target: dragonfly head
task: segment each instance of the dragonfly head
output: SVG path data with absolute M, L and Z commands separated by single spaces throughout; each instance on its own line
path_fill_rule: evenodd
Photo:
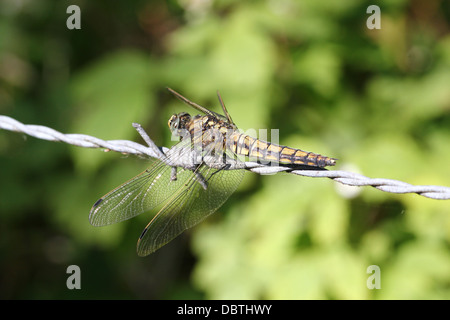
M 173 134 L 178 134 L 179 130 L 183 130 L 187 129 L 188 125 L 188 124 L 191 120 L 191 115 L 185 112 L 182 112 L 177 114 L 172 115 L 168 122 L 168 125 L 170 129 Z

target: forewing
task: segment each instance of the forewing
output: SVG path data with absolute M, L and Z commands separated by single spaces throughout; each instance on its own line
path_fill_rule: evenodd
M 208 185 L 206 191 L 198 181 L 198 174 L 192 174 L 186 181 L 185 185 L 179 188 L 147 226 L 139 238 L 137 246 L 137 251 L 140 256 L 145 256 L 155 251 L 172 240 L 185 230 L 194 226 L 216 211 L 228 198 L 236 189 L 240 183 L 244 174 L 244 170 L 223 170 L 213 169 L 203 165 L 197 172 L 204 177 Z
M 91 210 L 89 218 L 91 224 L 95 226 L 103 226 L 123 221 L 131 218 L 150 210 L 161 203 L 174 193 L 184 183 L 179 179 L 173 182 L 171 179 L 171 167 L 158 160 L 153 160 L 152 166 L 148 169 L 105 195 L 95 203 Z M 178 169 L 179 173 L 184 169 Z

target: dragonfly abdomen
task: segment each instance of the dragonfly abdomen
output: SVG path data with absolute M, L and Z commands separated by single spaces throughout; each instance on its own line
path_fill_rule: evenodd
M 324 156 L 314 153 L 275 144 L 257 139 L 244 134 L 235 134 L 231 136 L 231 142 L 227 145 L 233 152 L 239 155 L 246 156 L 259 162 L 268 162 L 295 165 L 304 165 L 322 167 L 335 165 L 336 159 Z

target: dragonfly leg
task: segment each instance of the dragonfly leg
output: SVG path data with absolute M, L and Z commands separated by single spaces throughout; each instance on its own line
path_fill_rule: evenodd
M 207 190 L 208 184 L 208 183 L 200 172 L 196 171 L 195 170 L 195 174 L 198 182 L 200 183 L 204 190 Z
M 176 181 L 177 179 L 177 167 L 172 167 L 171 170 L 171 176 L 170 180 L 172 181 Z
M 225 164 L 224 166 L 218 169 L 214 172 L 211 175 L 208 179 L 209 180 L 216 174 L 223 170 L 228 170 L 231 166 L 231 164 Z
M 137 123 L 133 123 L 133 127 L 136 129 L 143 139 L 147 144 L 152 151 L 157 155 L 160 160 L 163 160 L 167 157 L 165 155 L 156 145 L 150 138 L 141 125 Z

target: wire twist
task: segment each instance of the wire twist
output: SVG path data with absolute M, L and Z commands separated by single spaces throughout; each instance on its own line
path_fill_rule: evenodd
M 84 134 L 64 134 L 48 127 L 37 125 L 26 125 L 10 117 L 0 115 L 0 128 L 11 131 L 20 132 L 40 139 L 52 141 L 59 141 L 86 148 L 103 148 L 111 151 L 142 156 L 146 156 L 166 161 L 164 153 L 169 149 L 165 148 L 158 148 L 148 136 L 139 124 L 132 124 L 138 131 L 147 143 L 148 147 L 138 143 L 126 140 L 104 140 Z M 358 174 L 340 170 L 331 171 L 325 170 L 301 170 L 285 167 L 267 166 L 253 162 L 245 162 L 246 169 L 258 174 L 274 174 L 280 172 L 285 172 L 303 176 L 318 178 L 329 178 L 344 185 L 355 186 L 371 186 L 385 192 L 394 193 L 415 193 L 428 198 L 440 200 L 446 200 L 450 199 L 450 188 L 448 187 L 429 185 L 413 185 L 400 181 L 389 179 L 371 178 Z

